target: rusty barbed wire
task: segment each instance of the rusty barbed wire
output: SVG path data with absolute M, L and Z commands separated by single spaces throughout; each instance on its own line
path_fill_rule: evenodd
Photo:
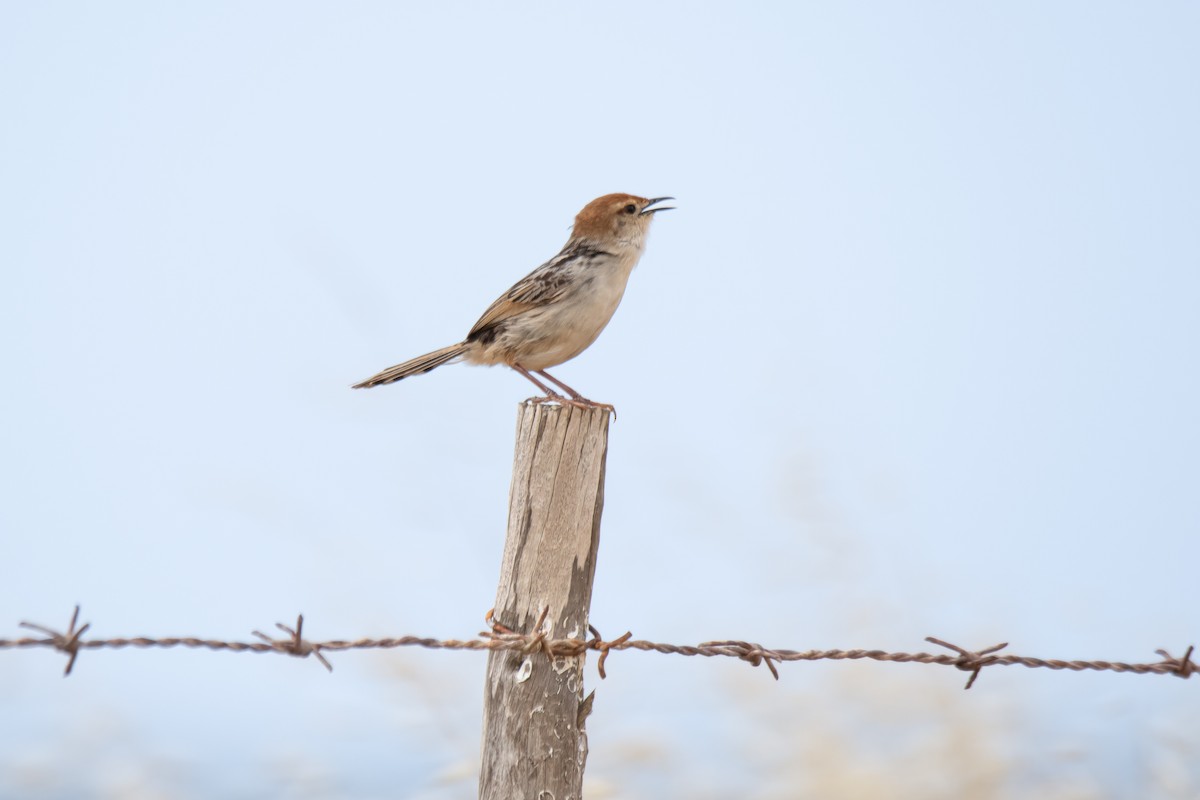
M 596 628 L 589 625 L 590 638 L 552 639 L 542 627 L 549 609 L 544 609 L 530 634 L 520 633 L 497 622 L 489 611 L 485 618 L 491 630 L 480 632 L 477 639 L 461 640 L 411 636 L 313 642 L 303 638 L 304 615 L 297 616 L 295 628 L 275 623 L 288 638 L 274 639 L 257 630 L 252 632 L 260 642 L 241 642 L 188 637 L 123 637 L 103 639 L 83 639 L 91 623 L 77 627 L 81 607 L 76 606 L 65 633 L 36 623 L 21 622 L 19 626 L 43 633 L 46 638 L 0 639 L 0 649 L 50 647 L 69 656 L 63 676 L 70 674 L 82 650 L 137 648 L 183 648 L 265 653 L 282 653 L 301 658 L 313 657 L 329 671 L 334 670 L 324 653 L 364 649 L 390 649 L 413 646 L 431 649 L 509 651 L 544 654 L 548 658 L 581 656 L 592 650 L 600 653 L 596 667 L 601 678 L 606 678 L 605 662 L 612 651 L 632 650 L 687 656 L 736 658 L 757 667 L 765 664 L 775 679 L 780 679 L 776 663 L 827 660 L 868 660 L 893 663 L 915 663 L 951 666 L 971 674 L 964 688 L 971 689 L 984 667 L 1019 666 L 1063 671 L 1108 671 L 1120 673 L 1171 675 L 1186 679 L 1200 670 L 1193 658 L 1194 646 L 1189 646 L 1178 659 L 1162 648 L 1155 651 L 1162 660 L 1145 663 L 1130 663 L 1102 660 L 1070 660 L 1046 659 L 999 653 L 1008 642 L 973 651 L 931 636 L 924 639 L 953 653 L 912 653 L 877 650 L 814 650 L 768 649 L 759 644 L 737 640 L 708 641 L 695 645 L 678 645 L 633 639 L 630 631 L 610 641 L 604 639 Z

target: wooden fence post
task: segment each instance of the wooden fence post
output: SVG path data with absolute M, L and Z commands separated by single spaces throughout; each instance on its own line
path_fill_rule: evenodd
M 602 508 L 609 416 L 605 410 L 529 404 L 520 405 L 507 532 L 494 613 L 495 620 L 518 632 L 531 633 L 544 608 L 550 609 L 541 628 L 552 638 L 586 638 Z M 583 656 L 549 658 L 542 652 L 490 651 L 487 668 L 479 797 L 483 800 L 580 800 L 588 740 L 583 729 Z

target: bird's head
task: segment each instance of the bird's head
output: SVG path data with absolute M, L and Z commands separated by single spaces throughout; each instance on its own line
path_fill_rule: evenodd
M 670 197 L 647 198 L 621 193 L 603 195 L 589 203 L 576 216 L 572 239 L 582 238 L 613 245 L 631 246 L 640 249 L 655 213 L 674 208 L 655 205 L 664 201 L 675 199 Z

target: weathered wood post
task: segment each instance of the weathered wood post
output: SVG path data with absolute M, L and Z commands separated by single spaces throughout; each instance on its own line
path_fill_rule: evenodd
M 551 638 L 586 637 L 602 510 L 609 417 L 607 410 L 528 404 L 519 407 L 507 533 L 494 612 L 494 619 L 517 632 L 531 633 L 545 607 L 549 609 L 542 627 Z M 487 669 L 479 798 L 483 800 L 579 800 L 588 743 L 582 722 L 584 656 L 547 658 L 542 652 L 490 651 Z

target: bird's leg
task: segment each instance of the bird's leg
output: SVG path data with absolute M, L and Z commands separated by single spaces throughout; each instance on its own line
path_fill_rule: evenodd
M 529 398 L 534 402 L 539 403 L 543 403 L 552 401 L 557 402 L 566 402 L 568 399 L 563 397 L 535 378 L 529 371 L 517 364 L 510 364 L 513 369 L 536 385 L 539 389 L 545 393 L 545 397 Z
M 545 378 L 564 390 L 569 394 L 572 405 L 583 408 L 598 408 L 606 410 L 612 413 L 616 418 L 616 412 L 615 407 L 609 404 L 597 403 L 583 396 L 575 390 L 561 381 L 555 378 L 544 370 L 536 370 L 537 374 Z
M 575 390 L 561 381 L 555 378 L 544 370 L 538 370 L 537 374 L 545 378 L 567 392 L 572 399 L 589 402 Z

